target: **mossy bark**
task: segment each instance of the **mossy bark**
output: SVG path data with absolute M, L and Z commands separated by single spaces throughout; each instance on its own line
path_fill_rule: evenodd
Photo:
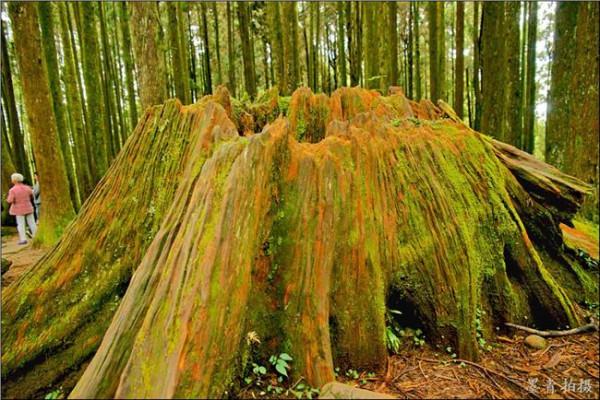
M 54 245 L 64 229 L 74 216 L 74 212 L 69 193 L 69 187 L 58 139 L 57 128 L 54 115 L 46 65 L 43 55 L 39 26 L 37 7 L 34 3 L 24 3 L 16 2 L 9 5 L 9 13 L 14 31 L 17 59 L 22 83 L 24 100 L 37 168 L 39 172 L 40 185 L 44 191 L 44 207 L 52 212 L 42 212 L 40 217 L 39 226 L 35 240 L 38 245 Z
M 594 195 L 589 198 L 584 206 L 583 211 L 588 218 L 598 221 L 598 178 L 599 170 L 598 155 L 600 129 L 598 77 L 599 59 L 597 50 L 600 43 L 599 28 L 597 23 L 599 16 L 600 4 L 593 2 L 572 3 L 568 2 L 560 2 L 557 6 L 556 22 L 554 37 L 554 52 L 551 73 L 551 82 L 548 100 L 548 119 L 546 127 L 546 161 L 591 184 L 596 188 Z
M 135 63 L 137 68 L 137 76 L 140 99 L 142 110 L 154 105 L 160 104 L 166 100 L 167 96 L 167 85 L 165 80 L 166 72 L 166 68 L 163 56 L 159 54 L 160 49 L 159 30 L 159 22 L 158 9 L 156 4 L 144 2 L 134 2 L 130 4 L 132 13 L 130 23 L 134 46 Z
M 91 95 L 86 96 L 87 106 L 87 120 L 88 132 L 92 139 L 91 144 L 93 160 L 90 164 L 95 183 L 100 180 L 108 168 L 108 144 L 106 139 L 108 135 L 106 117 L 107 110 L 103 100 L 103 94 L 100 54 L 100 47 L 98 43 L 97 14 L 97 4 L 89 2 L 75 4 L 82 19 L 79 30 L 82 47 L 82 67 L 85 86 L 85 92 Z
M 53 4 L 49 2 L 40 2 L 38 5 L 38 10 L 40 21 L 41 34 L 45 39 L 42 43 L 47 69 L 50 89 L 58 136 L 65 169 L 68 178 L 69 190 L 73 206 L 77 211 L 80 207 L 82 202 L 79 194 L 78 181 L 74 167 L 74 157 L 72 149 L 70 145 L 70 137 L 67 122 L 60 80 L 58 65 L 57 51 L 55 39 L 55 25 L 53 11 Z
M 575 293 L 584 281 L 591 297 L 598 291 L 592 272 L 584 269 L 575 255 L 566 251 L 557 224 L 571 220 L 589 187 L 518 150 L 468 129 L 444 103 L 412 102 L 400 95 L 384 97 L 373 91 L 343 88 L 329 98 L 300 88 L 292 97 L 286 117 L 278 117 L 272 95 L 244 111 L 220 89 L 197 105 L 181 108 L 176 102 L 153 108 L 146 115 L 60 245 L 3 294 L 3 376 L 5 393 L 30 395 L 61 381 L 69 369 L 79 378 L 83 361 L 94 355 L 70 396 L 74 398 L 123 397 L 217 397 L 232 393 L 248 362 L 247 334 L 254 331 L 263 343 L 253 352 L 254 362 L 283 351 L 293 356 L 292 374 L 315 387 L 334 379 L 334 367 L 377 370 L 386 363 L 385 324 L 386 307 L 404 310 L 409 316 L 402 323 L 423 329 L 431 343 L 454 346 L 461 357 L 477 359 L 479 325 L 486 336 L 504 322 L 534 322 L 538 327 L 574 326 L 580 321 L 574 302 L 584 300 Z M 268 122 L 261 131 L 237 133 L 245 114 Z M 93 231 L 93 241 L 80 242 Z M 59 268 L 67 260 L 76 267 Z

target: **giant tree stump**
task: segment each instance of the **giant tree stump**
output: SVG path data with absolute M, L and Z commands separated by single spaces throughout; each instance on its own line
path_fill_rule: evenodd
M 316 387 L 334 379 L 334 366 L 373 370 L 382 367 L 386 361 L 385 307 L 404 311 L 400 324 L 423 329 L 429 342 L 455 346 L 462 358 L 477 359 L 476 326 L 482 325 L 484 337 L 506 322 L 532 322 L 541 328 L 576 326 L 581 318 L 574 304 L 598 296 L 597 271 L 589 270 L 563 242 L 559 223 L 569 224 L 589 188 L 581 182 L 513 148 L 468 129 L 445 104 L 413 103 L 400 94 L 384 97 L 372 91 L 343 88 L 328 98 L 301 88 L 294 93 L 284 117 L 273 94 L 259 106 L 243 107 L 222 91 L 186 108 L 174 101 L 149 109 L 102 181 L 54 249 L 3 293 L 2 375 L 4 395 L 28 397 L 60 384 L 73 389 L 72 397 L 214 397 L 233 391 L 248 359 L 247 333 L 255 332 L 262 340 L 257 357 L 285 351 L 293 356 L 292 373 Z M 265 128 L 253 134 L 252 127 Z

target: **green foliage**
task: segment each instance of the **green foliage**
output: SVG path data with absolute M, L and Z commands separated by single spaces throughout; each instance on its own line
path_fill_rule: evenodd
M 488 344 L 483 336 L 482 317 L 486 315 L 486 312 L 478 308 L 476 311 L 476 317 L 475 321 L 476 329 L 476 335 L 477 341 L 481 349 L 490 351 L 492 349 L 491 345 Z
M 348 369 L 345 374 L 348 378 L 356 380 L 359 378 L 359 374 L 357 370 L 352 369 Z
M 45 394 L 47 395 L 43 398 L 47 400 L 59 399 L 64 398 L 64 394 L 62 388 L 62 387 L 55 389 L 47 394 Z
M 390 309 L 386 309 L 386 346 L 388 350 L 393 354 L 398 354 L 401 342 L 399 337 L 404 336 L 405 332 L 401 328 L 393 317 L 393 314 L 402 315 L 401 311 Z
M 283 376 L 288 377 L 288 373 L 287 371 L 292 368 L 287 363 L 293 361 L 292 357 L 286 353 L 282 353 L 278 355 L 273 355 L 269 358 L 269 362 L 274 366 L 276 371 Z

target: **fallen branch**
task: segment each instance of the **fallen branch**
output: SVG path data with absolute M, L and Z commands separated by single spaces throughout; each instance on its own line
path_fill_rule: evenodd
M 505 325 L 520 330 L 540 336 L 545 337 L 556 337 L 565 336 L 592 331 L 598 331 L 598 324 L 594 322 L 589 323 L 580 327 L 567 330 L 548 330 L 544 331 L 515 324 L 511 323 L 505 323 Z

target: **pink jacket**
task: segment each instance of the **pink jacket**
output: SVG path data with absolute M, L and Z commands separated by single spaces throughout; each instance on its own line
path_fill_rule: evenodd
M 33 213 L 33 209 L 32 202 L 33 193 L 32 189 L 28 186 L 21 183 L 17 183 L 9 190 L 7 198 L 7 202 L 11 205 L 9 210 L 9 214 L 17 216 L 27 215 Z

